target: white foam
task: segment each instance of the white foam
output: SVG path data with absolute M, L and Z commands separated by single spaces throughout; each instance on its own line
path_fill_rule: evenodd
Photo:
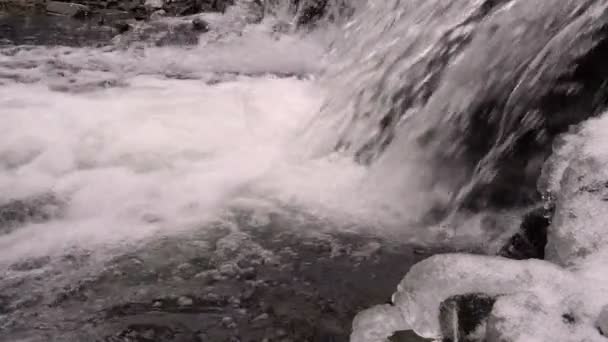
M 61 224 L 50 224 L 30 228 L 33 234 L 53 235 L 67 243 L 93 236 L 97 239 L 118 241 L 126 235 L 136 234 L 138 226 L 175 226 L 202 219 L 227 198 L 256 179 L 264 176 L 282 156 L 292 133 L 300 121 L 317 110 L 319 97 L 311 82 L 292 79 L 247 79 L 211 86 L 192 80 L 169 80 L 158 77 L 141 76 L 130 79 L 131 87 L 115 88 L 86 94 L 55 93 L 42 84 L 30 85 L 16 84 L 0 88 L 0 104 L 2 108 L 0 193 L 3 201 L 53 192 L 69 202 Z M 13 240 L 2 249 L 2 256 L 15 256 Z M 21 242 L 33 246 L 52 242 L 46 238 Z

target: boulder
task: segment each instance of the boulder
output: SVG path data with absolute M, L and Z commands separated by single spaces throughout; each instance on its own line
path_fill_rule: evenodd
M 150 11 L 154 11 L 160 9 L 164 6 L 164 1 L 162 0 L 146 0 L 144 4 L 145 7 Z
M 200 18 L 196 18 L 192 20 L 192 26 L 193 30 L 200 32 L 208 32 L 210 28 L 208 22 Z
M 66 2 L 52 1 L 46 1 L 46 10 L 48 13 L 72 17 L 83 17 L 87 16 L 90 12 L 90 7 L 80 4 Z
M 109 9 L 103 9 L 98 12 L 100 18 L 99 23 L 102 24 L 114 23 L 118 21 L 120 21 L 127 20 L 132 18 L 132 15 L 128 12 L 119 10 Z
M 39 196 L 15 200 L 0 204 L 0 234 L 9 233 L 17 227 L 32 222 L 43 222 L 58 217 L 63 209 L 64 203 L 52 194 L 45 194 Z
M 311 0 L 307 1 L 301 1 L 299 5 L 298 11 L 296 17 L 296 22 L 298 26 L 311 25 L 313 24 L 324 16 L 326 12 L 326 8 L 328 7 L 328 0 Z
M 550 218 L 552 215 L 552 208 L 544 206 L 542 206 L 527 213 L 524 217 L 518 232 L 510 238 L 506 244 L 501 248 L 498 254 L 507 258 L 519 260 L 532 259 L 544 259 L 545 253 L 545 249 L 547 242 L 547 230 L 551 221 Z
M 202 12 L 224 12 L 228 6 L 234 5 L 234 0 L 173 0 L 171 1 L 166 1 L 162 7 L 169 15 L 190 15 Z
M 484 341 L 487 319 L 493 307 L 496 297 L 486 295 L 482 293 L 473 293 L 450 297 L 440 304 L 440 326 L 444 342 L 479 342 Z

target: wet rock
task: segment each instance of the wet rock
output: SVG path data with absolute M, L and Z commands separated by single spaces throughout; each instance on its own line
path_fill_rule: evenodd
M 194 303 L 193 299 L 185 296 L 182 296 L 178 298 L 178 305 L 183 307 L 188 306 L 194 305 L 192 304 Z
M 517 260 L 534 259 L 544 259 L 547 240 L 548 228 L 550 224 L 553 212 L 552 208 L 540 207 L 526 214 L 521 224 L 520 229 L 514 236 L 510 238 L 506 245 L 499 251 L 498 255 Z
M 215 270 L 209 270 L 198 273 L 193 277 L 196 279 L 200 279 L 204 281 L 206 283 L 212 283 L 222 281 L 226 279 L 226 277 L 222 275 L 219 271 L 214 269 Z
M 156 11 L 155 11 L 150 15 L 150 19 L 155 20 L 157 20 L 163 17 L 167 14 L 165 10 L 161 9 Z
M 401 331 L 396 333 L 392 336 L 389 339 L 390 342 L 429 342 L 433 341 L 433 340 L 421 338 L 412 331 Z
M 466 294 L 451 297 L 440 304 L 440 325 L 443 338 L 445 342 L 484 342 L 486 321 L 493 307 L 496 297 L 489 296 L 484 294 Z
M 136 7 L 132 9 L 131 8 L 130 12 L 134 19 L 139 21 L 146 20 L 149 18 L 149 12 L 143 7 Z
M 155 42 L 157 46 L 171 46 L 192 45 L 196 45 L 199 40 L 199 32 L 193 30 L 191 26 L 187 23 L 180 23 L 182 24 L 172 25 L 167 26 L 164 28 L 160 27 L 156 28 L 164 31 L 164 34 Z
M 178 16 L 190 15 L 202 12 L 223 12 L 226 8 L 235 2 L 231 0 L 175 0 L 171 1 L 167 1 L 162 8 L 170 15 L 180 15 Z
M 19 226 L 28 222 L 42 222 L 59 216 L 60 213 L 63 208 L 63 203 L 53 195 L 41 195 L 43 196 L 34 197 L 18 200 L 14 200 L 4 204 L 0 204 L 0 234 L 9 232 Z
M 291 30 L 292 26 L 290 23 L 284 21 L 280 21 L 276 23 L 272 26 L 272 28 L 273 32 L 277 33 L 281 33 L 283 34 L 287 33 Z
M 135 341 L 139 342 L 162 341 L 170 341 L 176 336 L 177 332 L 170 328 L 165 326 L 149 324 L 133 324 L 123 331 L 116 336 L 125 339 L 122 341 Z
M 100 19 L 99 24 L 107 24 L 116 23 L 115 26 L 121 24 L 116 22 L 130 19 L 133 16 L 129 12 L 125 11 L 110 9 L 103 9 L 98 12 Z
M 209 24 L 204 20 L 200 18 L 194 18 L 192 22 L 192 26 L 193 30 L 200 32 L 208 32 L 210 29 Z
M 89 7 L 84 5 L 74 3 L 54 1 L 46 1 L 46 11 L 52 14 L 67 16 L 77 18 L 81 18 L 87 16 L 91 11 Z
M 39 258 L 35 258 L 24 260 L 24 261 L 13 264 L 10 268 L 15 271 L 29 271 L 41 268 L 43 267 L 50 262 L 50 257 L 37 257 Z
M 9 307 L 11 305 L 11 301 L 9 297 L 0 295 L 0 314 L 6 314 L 10 312 Z
M 242 269 L 240 273 L 240 276 L 242 279 L 249 280 L 255 279 L 257 274 L 256 269 L 253 267 L 249 267 Z
M 130 30 L 131 30 L 132 26 L 128 24 L 123 22 L 124 23 L 118 23 L 114 25 L 114 26 L 119 34 L 121 34 L 125 33 Z
M 308 1 L 301 1 L 296 19 L 296 22 L 298 26 L 310 25 L 322 18 L 325 15 L 328 4 L 328 0 L 312 0 Z
M 44 13 L 45 9 L 45 2 L 42 0 L 23 0 L 19 1 L 6 1 L 0 2 L 0 10 L 5 11 L 9 13 L 22 14 L 40 13 Z
M 237 326 L 232 317 L 226 316 L 222 318 L 221 321 L 222 326 L 223 326 L 229 329 L 233 329 Z
M 236 276 L 239 271 L 239 269 L 237 265 L 232 263 L 228 263 L 221 265 L 219 268 L 220 273 L 225 276 L 228 277 L 232 277 Z
M 180 273 L 190 273 L 194 267 L 191 264 L 187 263 L 183 263 L 177 266 L 177 271 Z
M 152 12 L 161 9 L 164 5 L 164 1 L 162 0 L 146 0 L 144 4 L 145 8 Z
M 261 321 L 267 320 L 269 317 L 270 316 L 266 313 L 263 313 L 253 319 L 252 322 Z

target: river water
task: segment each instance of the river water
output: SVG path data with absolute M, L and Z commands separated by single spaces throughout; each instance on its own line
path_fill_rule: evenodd
M 347 340 L 355 312 L 387 299 L 398 280 L 411 264 L 428 253 L 424 250 L 416 252 L 409 242 L 416 235 L 399 232 L 394 215 L 361 186 L 367 170 L 350 158 L 334 154 L 313 159 L 309 144 L 302 138 L 329 92 L 317 81 L 327 64 L 326 49 L 332 38 L 320 33 L 276 33 L 271 20 L 248 25 L 232 14 L 205 16 L 213 30 L 203 35 L 179 29 L 192 19 L 163 19 L 118 36 L 110 29 L 57 17 L 32 17 L 0 16 L 3 43 L 0 49 L 0 105 L 2 112 L 0 159 L 0 266 L 0 324 L 2 341 L 170 341 Z M 387 234 L 375 231 L 386 220 Z M 400 238 L 389 243 L 388 236 Z
M 192 30 L 192 18 L 162 18 L 136 23 L 123 35 L 108 27 L 56 17 L 0 16 L 0 341 L 348 341 L 353 317 L 364 308 L 387 301 L 399 280 L 413 264 L 432 254 L 462 250 L 493 254 L 520 226 L 523 212 L 543 202 L 535 186 L 554 137 L 603 108 L 603 83 L 584 70 L 603 70 L 595 38 L 602 28 L 577 19 L 601 6 L 600 2 L 546 1 L 534 9 L 524 1 L 443 1 L 392 0 L 381 2 L 353 1 L 347 11 L 340 1 L 330 1 L 328 15 L 309 27 L 297 28 L 285 7 L 274 5 L 261 20 L 245 0 L 221 14 L 196 15 L 209 23 L 209 33 Z M 418 341 L 411 333 L 394 337 L 394 341 Z M 567 44 L 573 53 L 561 54 Z

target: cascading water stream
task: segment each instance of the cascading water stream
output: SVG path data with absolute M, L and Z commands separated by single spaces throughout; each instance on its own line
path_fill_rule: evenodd
M 333 46 L 333 59 L 324 78 L 328 88 L 334 89 L 308 133 L 329 139 L 318 139 L 319 154 L 335 148 L 370 167 L 364 182 L 399 204 L 414 222 L 439 222 L 455 232 L 470 229 L 472 222 L 462 218 L 474 213 L 511 212 L 542 202 L 541 196 L 554 196 L 546 187 L 537 187 L 543 164 L 551 152 L 551 144 L 555 136 L 568 131 L 570 127 L 603 112 L 607 105 L 605 59 L 608 54 L 606 30 L 608 6 L 604 1 L 391 1 L 383 3 L 369 2 L 360 7 L 345 28 L 346 32 Z M 429 262 L 410 272 L 400 286 L 391 306 L 382 306 L 362 314 L 356 322 L 352 341 L 383 341 L 397 330 L 413 329 L 424 337 L 440 338 L 444 328 L 439 329 L 439 303 L 451 296 L 479 292 L 494 295 L 521 291 L 499 275 L 490 275 L 491 271 L 474 271 L 485 262 L 492 264 L 492 259 L 471 260 L 462 255 Z M 558 277 L 552 265 L 540 264 L 538 270 L 530 271 L 536 279 L 524 281 L 546 284 L 545 273 Z M 587 326 L 572 336 L 590 336 L 598 334 Z M 546 292 L 570 293 L 569 282 L 564 289 L 553 289 Z M 445 264 L 460 261 L 451 272 Z M 503 265 L 516 274 L 516 265 Z M 338 133 L 334 135 L 317 133 L 325 130 Z M 418 204 L 412 212 L 411 202 Z
M 314 266 L 343 267 L 342 254 L 352 255 L 352 268 L 370 274 L 407 265 L 418 259 L 401 250 L 408 260 L 393 259 L 392 242 L 402 249 L 412 243 L 433 249 L 470 250 L 491 254 L 518 228 L 527 209 L 543 204 L 541 195 L 553 195 L 548 187 L 536 188 L 555 136 L 606 109 L 608 3 L 598 0 L 524 0 L 238 1 L 225 12 L 136 23 L 128 31 L 107 41 L 102 31 L 87 47 L 75 42 L 48 43 L 56 33 L 27 26 L 0 43 L 0 290 L 0 330 L 8 331 L 9 339 L 70 341 L 105 336 L 105 341 L 126 338 L 137 329 L 177 340 L 226 310 L 254 327 L 275 311 L 288 316 L 296 312 L 272 295 L 272 287 L 283 295 L 284 279 L 313 264 L 313 272 L 292 281 L 306 285 L 315 276 L 355 279 L 342 268 L 335 275 Z M 543 284 L 554 276 L 565 282 L 544 288 L 547 292 L 577 296 L 570 273 L 539 261 L 524 265 L 468 256 L 444 259 L 440 256 L 413 267 L 390 304 L 364 313 L 356 320 L 352 342 L 380 342 L 397 330 L 412 329 L 424 337 L 440 338 L 437 302 L 470 289 L 494 296 L 523 289 L 508 278 L 515 275 L 527 285 Z M 165 329 L 156 330 L 155 311 L 179 315 L 196 314 Z M 330 301 L 318 301 L 325 330 L 334 331 L 341 325 L 322 315 L 342 309 Z M 279 264 L 277 281 L 252 281 L 274 264 Z M 218 297 L 222 286 L 247 294 L 240 286 L 253 286 L 250 295 Z M 279 303 L 271 310 L 253 305 L 257 296 Z M 204 20 L 210 32 L 190 31 L 193 18 Z M 350 284 L 319 282 L 332 294 Z M 280 265 L 301 250 L 306 262 Z M 496 280 L 492 270 L 501 266 L 510 271 Z M 234 329 L 234 322 L 220 318 L 225 330 Z M 40 37 L 27 33 L 38 30 L 49 35 Z M 370 276 L 359 282 L 383 282 Z M 313 341 L 329 336 L 314 332 Z M 488 278 L 475 279 L 480 269 Z M 84 333 L 76 329 L 85 320 Z M 166 293 L 181 290 L 184 296 Z

